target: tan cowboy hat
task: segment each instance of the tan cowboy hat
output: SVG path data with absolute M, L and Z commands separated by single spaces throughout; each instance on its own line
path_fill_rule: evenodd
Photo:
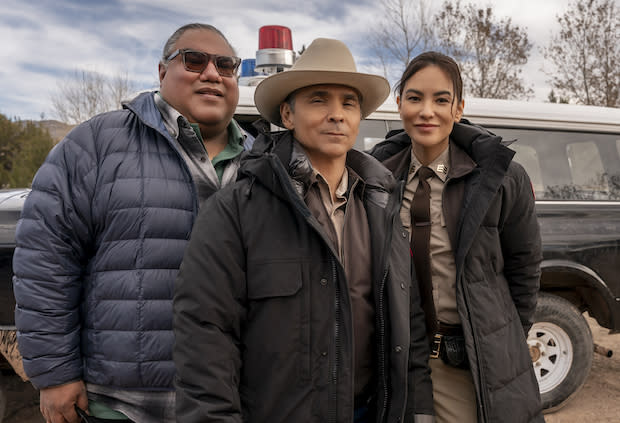
M 281 126 L 280 105 L 284 102 L 288 95 L 298 89 L 309 86 L 321 84 L 336 84 L 352 87 L 362 95 L 361 109 L 363 119 L 377 109 L 385 100 L 388 96 L 390 91 L 389 83 L 384 77 L 371 74 L 358 73 L 353 57 L 346 45 L 340 41 L 334 39 L 318 38 L 311 43 L 290 69 L 270 76 L 259 83 L 255 91 L 254 98 L 255 104 L 260 114 L 272 123 Z

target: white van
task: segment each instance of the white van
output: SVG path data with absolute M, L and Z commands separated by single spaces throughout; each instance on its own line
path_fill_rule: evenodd
M 583 316 L 584 311 L 612 333 L 620 332 L 620 206 L 620 109 L 574 105 L 465 98 L 464 117 L 507 140 L 516 140 L 509 146 L 516 151 L 515 160 L 525 167 L 530 177 L 537 200 L 537 212 L 542 234 L 544 260 L 542 264 L 541 291 L 533 328 L 529 333 L 528 342 L 545 409 L 549 412 L 560 407 L 581 388 L 590 370 L 594 350 L 610 357 L 611 351 L 593 344 L 590 328 Z M 403 128 L 394 98 L 390 97 L 377 111 L 361 122 L 359 135 L 354 148 L 366 150 L 385 138 L 387 132 Z M 240 87 L 240 99 L 236 117 L 243 126 L 255 132 L 251 125 L 259 117 L 253 102 L 254 87 Z

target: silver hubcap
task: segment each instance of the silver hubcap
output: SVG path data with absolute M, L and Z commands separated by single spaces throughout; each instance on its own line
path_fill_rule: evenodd
M 566 377 L 572 365 L 573 357 L 573 349 L 568 335 L 560 326 L 547 322 L 538 322 L 533 325 L 529 332 L 528 340 L 527 340 L 535 372 L 538 382 L 541 394 L 551 391 L 561 384 Z

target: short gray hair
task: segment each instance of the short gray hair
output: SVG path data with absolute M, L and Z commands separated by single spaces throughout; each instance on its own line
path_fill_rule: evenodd
M 186 31 L 191 30 L 204 30 L 213 32 L 220 36 L 225 42 L 231 50 L 236 57 L 236 51 L 227 39 L 222 32 L 212 25 L 199 23 L 191 23 L 183 26 L 179 28 L 169 37 L 164 46 L 161 61 L 162 64 L 166 64 L 168 58 L 174 50 L 175 44 Z

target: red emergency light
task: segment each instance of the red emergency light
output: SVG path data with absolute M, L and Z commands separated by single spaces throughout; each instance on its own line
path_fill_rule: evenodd
M 259 29 L 259 50 L 274 48 L 281 49 L 292 50 L 292 40 L 291 31 L 288 27 L 276 25 L 267 25 L 269 26 L 264 26 Z
M 291 68 L 295 60 L 295 53 L 292 47 L 292 40 L 291 31 L 288 27 L 276 25 L 269 25 L 259 28 L 259 48 L 256 53 L 255 71 L 260 75 L 269 75 L 287 70 Z

